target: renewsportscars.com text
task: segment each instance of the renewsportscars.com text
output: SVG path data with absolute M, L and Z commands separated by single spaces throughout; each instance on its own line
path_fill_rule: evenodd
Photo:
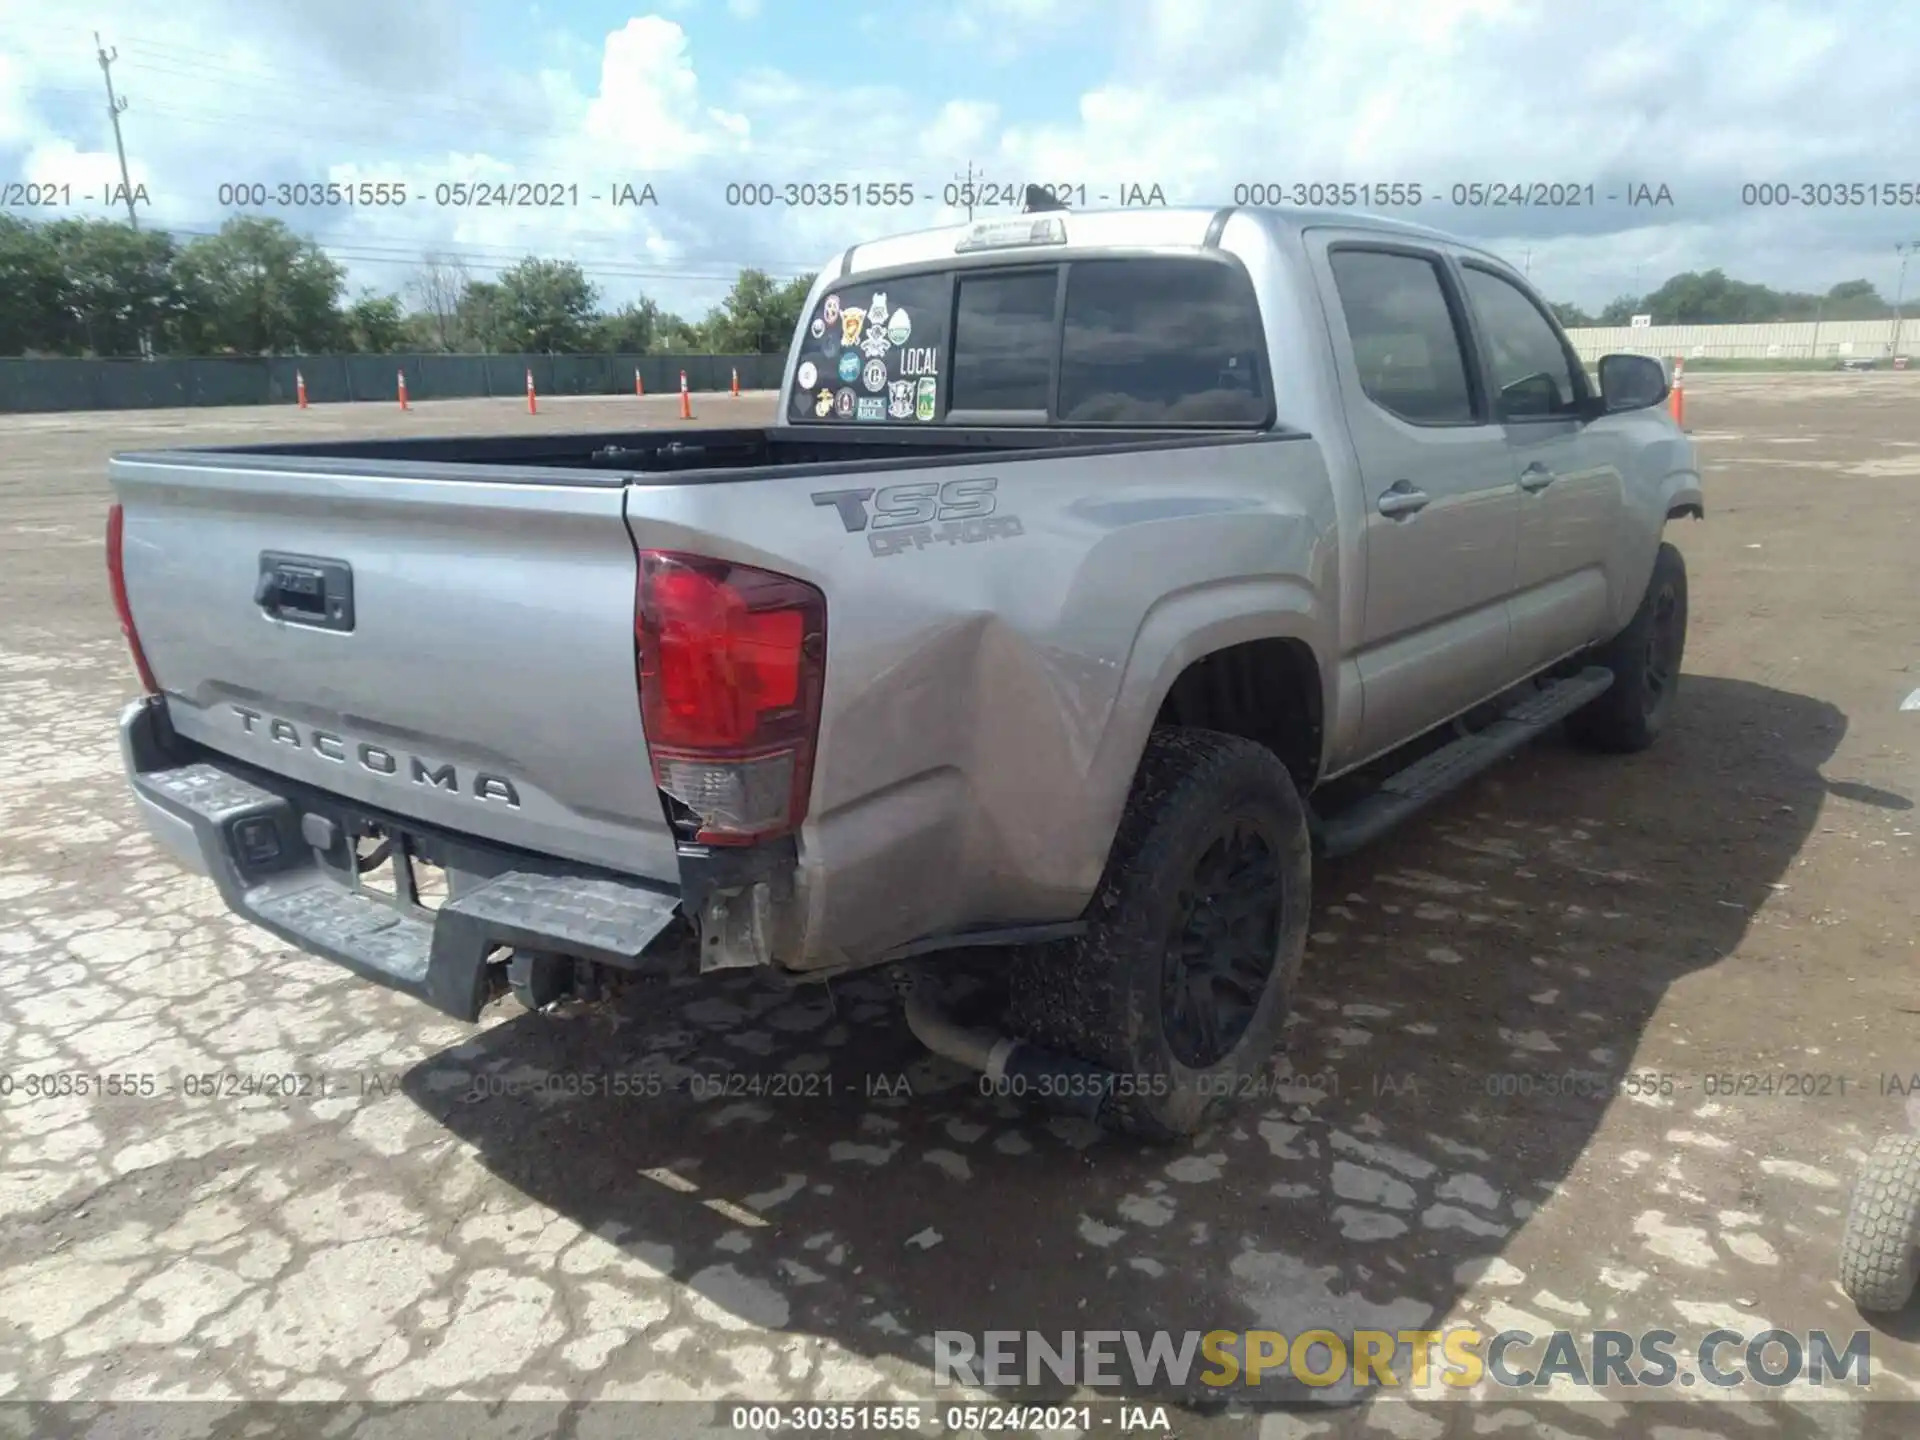
M 1440 1330 L 1268 1331 L 1036 1331 L 934 1332 L 934 1384 L 997 1388 L 1048 1383 L 1088 1387 L 1254 1387 L 1285 1378 L 1311 1386 L 1468 1389 L 1486 1382 L 1508 1390 L 1556 1386 L 1632 1388 L 1869 1385 L 1871 1331 L 1855 1331 L 1836 1338 L 1822 1330 L 1741 1332 L 1718 1328 L 1689 1341 L 1670 1330 L 1535 1333 L 1464 1326 Z

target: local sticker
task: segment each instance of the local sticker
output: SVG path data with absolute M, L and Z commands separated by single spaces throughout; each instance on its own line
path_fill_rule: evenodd
M 855 394 L 851 389 L 843 388 L 834 396 L 834 407 L 836 415 L 840 418 L 847 418 L 853 414 L 856 400 Z
M 812 321 L 810 327 L 810 335 L 816 340 L 825 336 L 826 322 L 820 317 L 815 317 Z
M 891 345 L 897 347 L 906 345 L 911 335 L 911 324 L 908 312 L 903 308 L 892 311 L 886 326 L 886 335 Z
M 843 332 L 843 344 L 850 347 L 857 345 L 861 338 L 865 318 L 863 310 L 855 308 L 843 310 L 840 315 Z
M 834 396 L 831 390 L 822 387 L 815 398 L 814 411 L 817 417 L 824 418 L 830 414 L 834 406 Z
M 885 389 L 888 383 L 887 369 L 883 361 L 875 359 L 867 362 L 861 375 L 863 387 L 872 393 Z
M 915 400 L 915 417 L 917 421 L 931 421 L 935 415 L 937 395 L 937 380 L 929 375 L 918 379 Z
M 821 318 L 825 325 L 831 325 L 837 323 L 840 317 L 840 301 L 838 295 L 829 295 L 824 302 Z
M 862 421 L 878 421 L 884 419 L 884 402 L 876 397 L 862 397 L 856 403 L 856 419 Z
M 838 364 L 838 378 L 845 382 L 852 382 L 859 376 L 861 365 L 860 355 L 855 350 L 847 350 L 840 357 Z
M 870 329 L 859 344 L 859 351 L 870 359 L 882 359 L 891 347 L 892 343 L 885 330 Z
M 911 380 L 899 380 L 888 383 L 887 413 L 894 419 L 910 419 L 914 413 L 914 395 L 915 383 Z
M 866 312 L 867 323 L 876 328 L 882 327 L 886 324 L 889 314 L 888 301 L 885 292 L 875 292 Z
M 911 347 L 903 350 L 900 365 L 902 374 L 914 376 L 931 376 L 937 374 L 937 349 L 933 347 Z
M 815 385 L 818 378 L 818 371 L 813 361 L 802 362 L 798 369 L 796 379 L 799 386 L 804 389 L 810 389 Z

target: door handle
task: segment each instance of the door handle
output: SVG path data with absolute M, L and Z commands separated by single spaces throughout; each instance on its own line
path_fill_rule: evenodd
M 1397 481 L 1393 486 L 1381 494 L 1377 502 L 1379 513 L 1390 518 L 1398 519 L 1415 514 L 1430 503 L 1430 497 L 1424 492 L 1413 487 L 1408 481 Z
M 1550 486 L 1558 478 L 1555 473 L 1539 462 L 1531 462 L 1521 473 L 1518 482 L 1521 489 L 1530 493 L 1536 493 Z

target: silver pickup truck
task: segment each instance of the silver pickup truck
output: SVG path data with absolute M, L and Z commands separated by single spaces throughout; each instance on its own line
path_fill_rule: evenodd
M 156 835 L 248 918 L 288 941 L 466 1020 L 508 990 L 535 1009 L 604 991 L 667 954 L 798 981 L 899 964 L 910 1026 L 932 1049 L 1142 1136 L 1191 1134 L 1274 1051 L 1302 955 L 1314 856 L 1347 852 L 1562 719 L 1580 742 L 1623 753 L 1652 743 L 1671 716 L 1686 625 L 1686 575 L 1666 522 L 1703 513 L 1695 451 L 1664 409 L 1666 371 L 1647 357 L 1607 356 L 1590 379 L 1541 299 L 1499 258 L 1441 233 L 1374 218 L 1233 208 L 1033 214 L 861 243 L 830 261 L 807 300 L 773 426 L 279 445 L 116 455 L 108 551 L 114 598 L 146 692 L 121 721 L 135 798 Z M 963 1024 L 941 993 L 941 953 L 986 949 L 1006 957 L 1005 1012 Z

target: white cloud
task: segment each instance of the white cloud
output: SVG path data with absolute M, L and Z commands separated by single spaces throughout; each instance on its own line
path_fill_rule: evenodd
M 654 16 L 633 19 L 606 39 L 597 92 L 587 105 L 581 128 L 584 150 L 617 158 L 620 168 L 681 171 L 744 138 L 748 127 L 745 117 L 705 111 L 699 102 L 699 88 L 684 32 L 677 24 Z M 701 126 L 696 119 L 704 114 L 709 124 Z
M 1310 0 L 1282 8 L 1215 0 L 1127 0 L 1114 22 L 1120 56 L 1107 81 L 1079 97 L 1075 118 L 1006 128 L 987 162 L 1024 178 L 1156 181 L 1183 200 L 1226 201 L 1240 182 L 1415 181 L 1432 188 L 1466 180 L 1596 183 L 1594 209 L 1481 211 L 1428 204 L 1409 218 L 1500 242 L 1517 262 L 1531 246 L 1533 274 L 1552 293 L 1594 304 L 1638 281 L 1649 288 L 1677 268 L 1721 266 L 1742 277 L 1811 288 L 1863 273 L 1890 287 L 1893 240 L 1920 228 L 1920 211 L 1761 211 L 1740 205 L 1741 182 L 1781 178 L 1913 182 L 1911 137 L 1920 131 L 1920 100 L 1904 58 L 1920 50 L 1920 12 L 1850 3 L 1814 8 L 1711 0 L 1681 8 L 1655 0 L 1613 0 L 1604 17 L 1544 0 Z M 1675 206 L 1655 212 L 1603 200 L 1629 180 L 1670 185 Z
M 579 184 L 583 203 L 554 209 L 281 212 L 352 260 L 356 283 L 399 284 L 408 255 L 455 246 L 482 268 L 532 251 L 577 257 L 616 299 L 642 286 L 669 305 L 702 309 L 725 285 L 644 272 L 726 274 L 743 262 L 783 271 L 810 268 L 852 241 L 955 218 L 938 204 L 943 185 L 971 162 L 993 179 L 1157 183 L 1172 201 L 1226 203 L 1237 184 L 1266 181 L 1593 182 L 1601 195 L 1631 180 L 1670 186 L 1672 209 L 1477 210 L 1426 204 L 1412 218 L 1493 241 L 1556 296 L 1591 305 L 1684 268 L 1720 266 L 1741 277 L 1812 289 L 1861 274 L 1891 289 L 1894 241 L 1920 231 L 1920 212 L 1757 209 L 1740 205 L 1740 182 L 1783 179 L 1920 182 L 1910 162 L 1920 111 L 1909 58 L 1920 51 L 1920 10 L 1865 0 L 1810 6 L 1735 0 L 1613 0 L 1603 15 L 1551 0 L 1302 0 L 1283 6 L 1232 0 L 973 0 L 919 25 L 885 23 L 890 66 L 823 89 L 819 66 L 847 42 L 848 27 L 820 31 L 817 52 L 780 56 L 780 68 L 724 69 L 732 56 L 697 53 L 667 0 L 597 36 L 570 31 L 564 6 L 536 16 L 509 62 L 488 61 L 461 0 L 329 0 L 329 4 L 263 7 L 251 0 L 99 0 L 83 24 L 49 23 L 44 0 L 0 0 L 0 174 L 92 185 L 117 178 L 90 28 L 120 45 L 130 165 L 154 196 L 154 221 L 192 230 L 217 226 L 222 181 L 401 177 L 427 195 L 438 182 L 485 177 Z M 924 197 L 915 208 L 728 205 L 729 183 L 911 181 Z M 1106 59 L 1092 83 L 1035 90 L 1040 58 Z M 583 194 L 652 180 L 659 206 L 618 211 Z M 736 24 L 768 23 L 749 0 L 728 0 Z

